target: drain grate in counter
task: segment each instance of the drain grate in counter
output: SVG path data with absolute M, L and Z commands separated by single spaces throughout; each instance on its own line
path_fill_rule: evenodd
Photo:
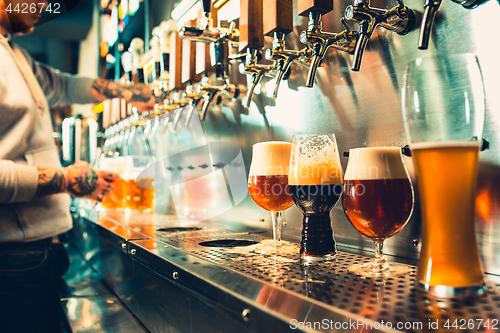
M 219 248 L 203 249 L 197 248 L 188 252 L 241 273 L 284 289 L 345 310 L 376 322 L 391 322 L 394 329 L 399 322 L 403 331 L 434 331 L 430 325 L 436 322 L 440 325 L 438 331 L 454 332 L 473 331 L 489 331 L 494 326 L 500 330 L 500 284 L 493 283 L 494 276 L 488 284 L 488 291 L 485 297 L 472 301 L 463 302 L 447 300 L 435 301 L 416 292 L 416 267 L 412 266 L 410 275 L 395 278 L 383 279 L 363 278 L 349 272 L 348 267 L 353 264 L 367 262 L 370 258 L 345 252 L 338 252 L 336 259 L 330 262 L 322 262 L 304 266 L 297 260 L 298 254 L 271 256 Z
M 402 325 L 400 330 L 412 332 L 487 332 L 500 330 L 500 276 L 489 276 L 487 294 L 482 298 L 471 301 L 462 302 L 450 300 L 434 300 L 417 292 L 416 267 L 411 266 L 411 274 L 397 278 L 381 279 L 363 278 L 347 271 L 350 265 L 368 262 L 370 257 L 339 251 L 335 260 L 310 264 L 305 266 L 298 260 L 299 252 L 276 256 L 259 254 L 254 246 L 232 248 L 212 247 L 202 247 L 199 243 L 209 241 L 222 241 L 237 238 L 241 240 L 257 241 L 268 240 L 264 235 L 243 233 L 238 234 L 214 235 L 198 231 L 184 233 L 177 233 L 179 237 L 161 237 L 162 241 L 181 250 L 274 286 L 347 311 L 377 323 L 390 322 L 393 328 Z M 433 329 L 434 322 L 439 324 L 439 329 Z

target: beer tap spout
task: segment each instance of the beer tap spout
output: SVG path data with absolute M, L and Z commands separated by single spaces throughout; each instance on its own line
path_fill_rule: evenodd
M 350 31 L 346 23 L 345 19 L 341 18 L 341 22 L 345 28 L 341 33 L 335 33 L 323 32 L 322 27 L 321 14 L 312 10 L 309 14 L 308 30 L 302 32 L 300 38 L 302 43 L 306 44 L 309 47 L 312 54 L 312 58 L 309 69 L 306 84 L 309 88 L 313 86 L 316 72 L 319 65 L 330 47 L 331 47 L 353 55 L 358 38 L 358 33 Z
M 355 0 L 354 4 L 347 7 L 345 11 L 345 18 L 355 20 L 359 25 L 359 37 L 355 47 L 353 65 L 351 69 L 354 71 L 359 71 L 361 64 L 362 57 L 369 39 L 371 38 L 377 26 L 381 26 L 388 30 L 398 33 L 400 35 L 405 35 L 414 28 L 415 22 L 415 15 L 413 11 L 404 5 L 402 0 L 398 0 L 398 5 L 388 10 L 370 7 L 368 0 Z
M 285 34 L 281 32 L 275 32 L 274 35 L 273 45 L 272 49 L 267 49 L 265 55 L 266 60 L 274 61 L 277 73 L 276 78 L 275 85 L 272 97 L 276 100 L 277 98 L 279 86 L 283 78 L 290 68 L 290 65 L 295 62 L 302 64 L 309 62 L 312 56 L 312 52 L 310 48 L 306 47 L 300 50 L 285 50 Z
M 244 107 L 248 109 L 250 105 L 256 86 L 260 83 L 261 80 L 266 74 L 273 75 L 276 68 L 274 63 L 268 65 L 258 64 L 257 61 L 258 49 L 248 48 L 247 51 L 246 60 L 245 64 L 241 63 L 239 69 L 241 74 L 246 74 L 250 76 L 250 86 L 247 93 L 246 101 Z

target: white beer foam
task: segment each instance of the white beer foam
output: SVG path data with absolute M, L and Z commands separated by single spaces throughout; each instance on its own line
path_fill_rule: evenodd
M 312 185 L 341 184 L 343 178 L 339 155 L 337 149 L 336 143 L 327 135 L 318 135 L 315 141 L 298 142 L 297 146 L 293 148 L 292 155 L 297 155 L 291 160 L 289 174 L 289 185 Z
M 288 175 L 289 169 L 290 157 L 292 144 L 290 142 L 276 141 L 266 142 L 258 143 L 253 145 L 252 161 L 249 174 L 254 175 L 270 176 L 271 175 Z
M 365 180 L 388 179 L 398 179 L 409 178 L 404 165 L 401 154 L 401 148 L 397 147 L 370 147 L 368 148 L 362 148 L 350 149 L 349 154 L 349 159 L 345 176 L 345 180 Z
M 426 142 L 416 143 L 410 144 L 410 149 L 413 150 L 428 149 L 451 148 L 475 148 L 480 149 L 482 143 L 479 141 L 448 141 L 444 142 Z

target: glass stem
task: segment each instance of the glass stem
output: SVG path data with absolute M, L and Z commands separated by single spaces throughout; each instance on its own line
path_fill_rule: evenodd
M 383 241 L 374 241 L 375 245 L 375 257 L 373 260 L 373 266 L 374 270 L 379 271 L 383 271 L 387 269 L 386 265 L 386 261 L 384 256 L 383 253 Z
M 270 211 L 271 215 L 272 222 L 273 240 L 274 247 L 276 248 L 281 246 L 281 227 L 283 211 Z

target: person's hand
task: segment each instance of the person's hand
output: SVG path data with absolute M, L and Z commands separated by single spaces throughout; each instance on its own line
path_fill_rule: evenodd
M 104 171 L 91 168 L 87 162 L 82 161 L 78 161 L 73 164 L 63 169 L 63 174 L 66 180 L 66 188 L 65 192 L 76 198 L 92 199 L 100 202 L 113 191 L 114 187 L 112 183 L 120 178 L 118 174 L 108 171 Z
M 140 111 L 150 111 L 154 109 L 155 102 L 155 98 L 153 93 L 150 87 L 142 84 L 132 85 L 130 90 L 124 90 L 121 95 L 134 107 L 136 107 Z

